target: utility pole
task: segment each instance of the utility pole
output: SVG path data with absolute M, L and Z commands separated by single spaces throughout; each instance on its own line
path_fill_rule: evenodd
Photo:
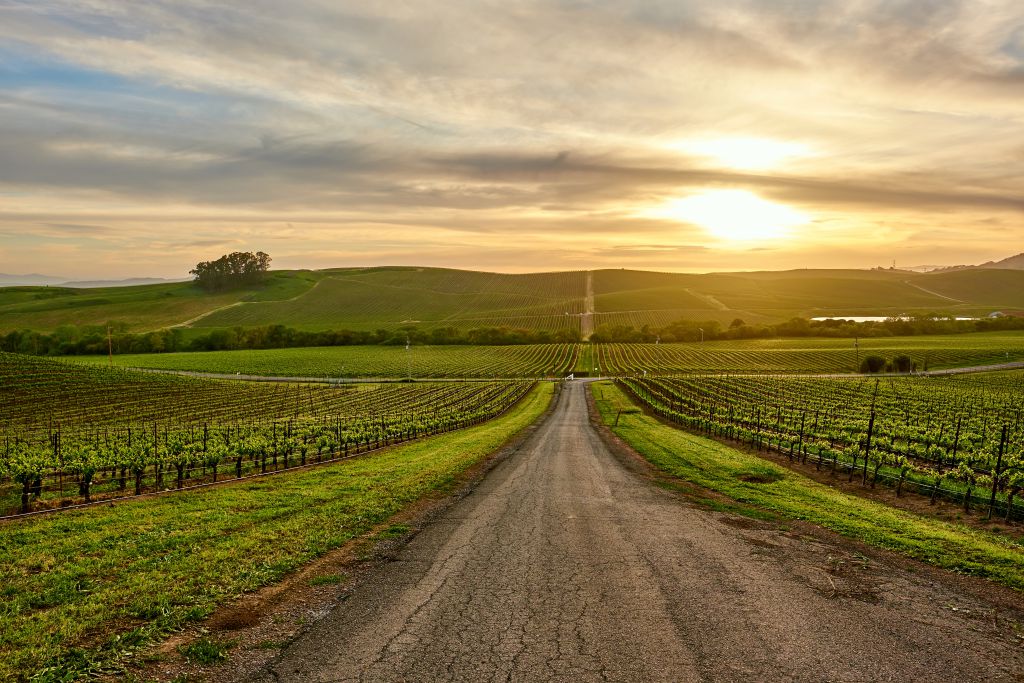
M 860 372 L 859 353 L 859 337 L 855 337 L 855 372 Z
M 704 329 L 702 328 L 698 328 L 701 334 L 701 342 L 704 342 Z
M 405 346 L 407 361 L 407 376 L 411 381 L 411 353 L 410 340 L 407 334 L 406 344 Z
M 113 364 L 112 359 L 112 348 L 111 329 L 109 325 L 107 327 L 108 355 L 108 361 L 111 368 Z

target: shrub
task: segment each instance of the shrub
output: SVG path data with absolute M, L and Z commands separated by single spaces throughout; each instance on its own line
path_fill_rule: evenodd
M 907 373 L 911 372 L 913 365 L 911 357 L 908 355 L 902 354 L 893 358 L 892 363 L 895 372 L 902 373 Z
M 865 373 L 878 373 L 884 370 L 887 364 L 886 359 L 876 355 L 870 355 L 865 357 L 861 363 L 860 372 Z

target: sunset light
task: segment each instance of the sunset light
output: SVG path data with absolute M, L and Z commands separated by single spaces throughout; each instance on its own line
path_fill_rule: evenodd
M 259 13 L 240 0 L 141 3 L 76 0 L 13 0 L 0 6 L 0 277 L 21 283 L 36 273 L 56 281 L 185 276 L 195 263 L 234 250 L 262 249 L 273 255 L 275 269 L 394 265 L 482 268 L 503 272 L 612 267 L 694 272 L 734 268 L 732 249 L 679 250 L 683 244 L 722 245 L 771 241 L 774 248 L 750 251 L 750 268 L 870 267 L 896 259 L 910 266 L 993 262 L 1019 250 L 1021 165 L 1020 75 L 1024 70 L 1024 5 L 1017 0 L 926 2 L 625 1 L 614 3 L 484 3 L 462 0 L 408 5 L 308 0 L 260 5 Z M 812 217 L 821 230 L 797 230 Z
M 0 0 L 0 665 L 3 681 L 215 681 L 219 683 L 561 681 L 830 681 L 1009 682 L 1024 672 L 1024 428 L 1024 0 L 549 0 L 541 2 L 296 0 Z
M 741 190 L 712 190 L 672 200 L 648 213 L 651 217 L 677 220 L 698 225 L 718 240 L 730 242 L 748 242 L 784 239 L 791 236 L 792 228 L 807 223 L 810 219 L 804 214 L 784 205 L 765 200 L 750 192 Z
M 682 152 L 708 158 L 718 165 L 740 170 L 765 170 L 779 167 L 788 161 L 813 155 L 811 148 L 802 143 L 760 138 L 723 138 L 685 141 L 673 143 L 668 147 Z

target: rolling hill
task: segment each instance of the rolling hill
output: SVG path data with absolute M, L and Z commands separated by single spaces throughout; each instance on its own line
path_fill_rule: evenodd
M 20 328 L 50 332 L 63 325 L 104 325 L 111 321 L 131 331 L 146 331 L 168 327 L 192 328 L 194 334 L 219 328 L 279 324 L 307 330 L 348 329 L 393 329 L 410 324 L 423 329 L 503 326 L 553 330 L 613 324 L 660 326 L 679 319 L 731 321 L 739 317 L 748 323 L 776 322 L 796 316 L 809 317 L 891 315 L 940 312 L 969 316 L 988 314 L 996 310 L 1024 308 L 1024 270 L 982 268 L 926 273 L 891 270 L 812 270 L 687 274 L 624 270 L 581 271 L 525 274 L 506 274 L 436 268 L 376 267 L 304 271 L 273 271 L 265 283 L 255 288 L 211 295 L 188 282 L 85 289 L 58 287 L 0 287 L 0 333 Z M 592 285 L 593 316 L 587 316 L 588 280 Z

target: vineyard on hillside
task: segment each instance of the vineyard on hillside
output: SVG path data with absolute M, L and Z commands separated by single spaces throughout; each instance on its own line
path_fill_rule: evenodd
M 935 499 L 942 496 L 969 506 L 987 506 L 990 512 L 1010 519 L 1023 513 L 1014 500 L 1024 487 L 1024 426 L 1021 421 L 1024 373 L 1007 372 L 955 377 L 833 379 L 786 377 L 693 376 L 668 379 L 623 379 L 619 381 L 634 396 L 662 416 L 685 427 L 783 453 L 790 458 L 874 487 L 881 480 L 896 486 L 897 496 L 908 490 Z
M 477 424 L 501 413 L 522 397 L 532 385 L 529 381 L 460 383 L 366 384 L 323 386 L 218 381 L 99 368 L 78 368 L 38 359 L 0 353 L 0 515 L 186 486 L 269 472 L 344 457 L 379 447 Z
M 567 375 L 575 365 L 579 344 L 545 344 L 539 345 L 489 346 L 412 346 L 408 350 L 403 346 L 358 346 L 151 354 L 113 356 L 119 366 L 218 373 L 325 378 L 340 380 L 347 378 L 517 378 L 561 377 Z M 68 357 L 74 363 L 107 364 L 106 357 Z

